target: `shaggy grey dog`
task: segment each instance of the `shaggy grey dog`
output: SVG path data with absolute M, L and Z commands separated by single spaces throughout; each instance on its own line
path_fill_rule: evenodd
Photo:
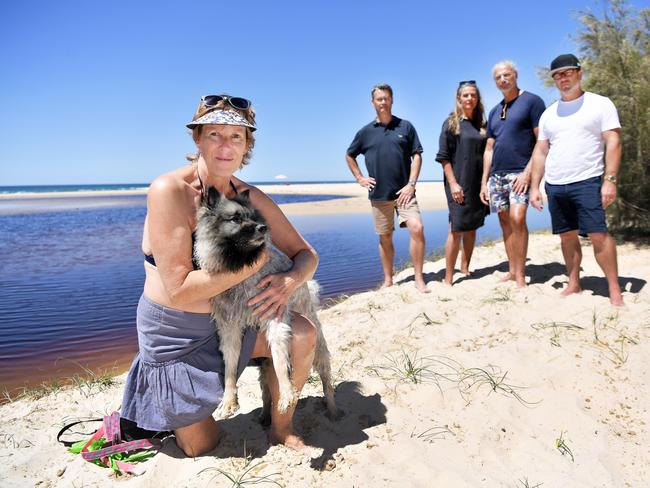
M 213 187 L 209 187 L 203 198 L 197 214 L 197 224 L 194 255 L 201 268 L 210 273 L 236 272 L 255 263 L 263 252 L 270 251 L 270 259 L 260 271 L 212 299 L 212 313 L 220 339 L 220 346 L 225 362 L 225 380 L 224 397 L 217 411 L 219 418 L 230 417 L 239 407 L 237 398 L 236 375 L 243 333 L 247 327 L 264 331 L 271 350 L 273 366 L 279 382 L 280 397 L 277 407 L 279 412 L 284 413 L 297 402 L 298 394 L 290 379 L 291 365 L 289 356 L 291 336 L 291 312 L 301 313 L 317 327 L 317 338 L 313 366 L 320 376 L 329 413 L 334 418 L 337 414 L 331 377 L 330 356 L 316 311 L 317 294 L 312 293 L 307 284 L 302 285 L 293 294 L 280 321 L 270 319 L 263 321 L 252 315 L 252 307 L 247 305 L 249 299 L 263 291 L 256 286 L 262 278 L 270 274 L 284 272 L 290 269 L 293 263 L 289 258 L 272 247 L 270 232 L 263 217 L 252 205 L 247 191 L 242 192 L 233 199 L 228 199 Z M 260 372 L 260 379 L 263 395 L 263 420 L 270 421 L 271 401 L 264 367 Z M 318 285 L 313 281 L 315 288 L 316 293 Z

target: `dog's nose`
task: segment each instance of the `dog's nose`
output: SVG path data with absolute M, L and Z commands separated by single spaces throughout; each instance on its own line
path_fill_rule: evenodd
M 259 224 L 258 226 L 257 224 L 256 230 L 259 232 L 266 232 L 267 228 L 267 226 L 263 224 Z

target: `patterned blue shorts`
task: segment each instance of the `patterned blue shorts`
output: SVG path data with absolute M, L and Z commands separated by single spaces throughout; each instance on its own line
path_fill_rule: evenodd
M 520 173 L 505 173 L 491 175 L 488 180 L 488 188 L 491 212 L 497 212 L 506 211 L 514 204 L 529 204 L 529 198 L 528 192 L 524 193 L 515 193 L 512 189 L 512 185 L 515 179 Z

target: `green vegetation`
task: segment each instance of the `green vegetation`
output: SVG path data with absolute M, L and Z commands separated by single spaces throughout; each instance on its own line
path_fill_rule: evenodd
M 200 471 L 199 475 L 205 472 L 217 472 L 209 481 L 212 481 L 222 476 L 226 478 L 231 483 L 230 488 L 240 488 L 248 485 L 267 484 L 273 484 L 282 487 L 275 478 L 281 474 L 277 472 L 266 475 L 257 475 L 263 468 L 266 463 L 262 461 L 253 463 L 252 455 L 248 454 L 245 459 L 242 467 L 239 472 L 233 473 L 226 471 L 216 467 L 207 468 Z M 220 484 L 218 486 L 224 486 Z
M 410 436 L 412 438 L 422 439 L 425 442 L 432 443 L 436 440 L 444 440 L 447 434 L 455 435 L 449 428 L 446 424 L 445 426 L 435 426 L 427 429 L 418 434 L 415 433 L 414 429 Z
M 523 479 L 519 480 L 518 480 L 521 484 L 523 488 L 539 488 L 544 483 L 538 483 L 533 485 L 532 486 L 528 480 L 528 478 L 524 477 Z
M 472 389 L 477 390 L 484 386 L 489 386 L 489 393 L 493 392 L 512 397 L 524 406 L 529 406 L 542 402 L 540 401 L 529 401 L 523 398 L 519 392 L 525 387 L 510 384 L 506 382 L 507 371 L 502 374 L 499 368 L 490 365 L 485 368 L 479 368 L 475 367 L 471 368 L 463 369 L 459 372 L 459 379 L 458 384 L 461 395 L 469 405 L 469 395 Z
M 625 0 L 605 0 L 601 17 L 590 11 L 581 11 L 577 14 L 582 25 L 575 37 L 585 76 L 583 83 L 583 89 L 609 97 L 617 107 L 622 127 L 623 158 L 619 174 L 618 200 L 607 209 L 608 224 L 611 231 L 627 239 L 650 236 L 650 126 L 650 9 L 635 9 Z
M 549 329 L 552 331 L 552 335 L 550 339 L 551 345 L 557 347 L 561 347 L 560 341 L 561 331 L 575 331 L 584 330 L 584 327 L 575 324 L 564 322 L 550 321 L 552 322 L 541 323 L 537 323 L 531 324 L 531 327 L 536 330 L 545 330 Z
M 57 394 L 65 388 L 77 389 L 84 397 L 88 397 L 112 387 L 117 384 L 113 376 L 115 371 L 104 370 L 101 372 L 96 372 L 74 361 L 82 371 L 82 373 L 77 373 L 67 379 L 42 382 L 40 385 L 32 387 L 23 387 L 18 390 L 10 391 L 5 388 L 0 393 L 0 403 L 10 403 L 17 400 L 23 399 L 36 400 L 52 394 Z
M 555 444 L 556 449 L 563 455 L 567 455 L 570 456 L 572 462 L 574 462 L 574 456 L 571 450 L 566 443 L 566 442 L 563 437 L 564 432 L 563 430 L 560 434 L 559 438 L 556 439 Z

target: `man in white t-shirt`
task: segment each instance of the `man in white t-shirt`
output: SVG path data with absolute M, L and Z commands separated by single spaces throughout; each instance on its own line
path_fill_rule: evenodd
M 615 200 L 617 179 L 621 158 L 620 125 L 616 108 L 608 98 L 581 89 L 582 70 L 578 58 L 571 54 L 563 54 L 552 60 L 550 73 L 561 95 L 561 99 L 547 108 L 540 118 L 538 141 L 533 152 L 530 200 L 532 207 L 542 210 L 542 197 L 538 187 L 546 171 L 545 188 L 552 220 L 553 234 L 560 234 L 562 251 L 567 269 L 568 283 L 562 295 L 582 292 L 579 273 L 582 256 L 581 247 L 578 235 L 588 235 L 592 243 L 596 260 L 607 278 L 611 305 L 622 306 L 623 301 L 618 278 L 616 243 L 608 232 L 605 217 L 605 208 Z

